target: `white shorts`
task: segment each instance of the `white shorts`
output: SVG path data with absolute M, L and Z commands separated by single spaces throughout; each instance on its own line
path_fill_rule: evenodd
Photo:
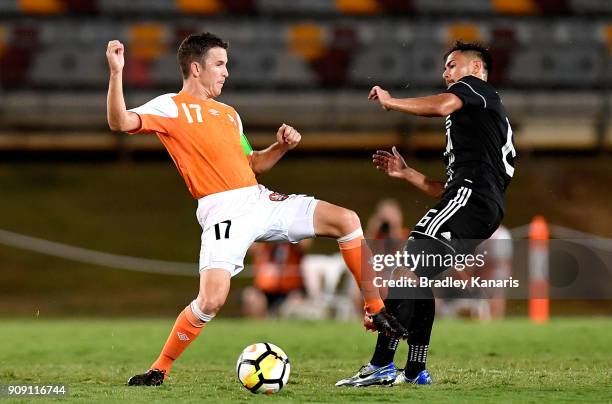
M 233 277 L 243 270 L 244 258 L 249 247 L 256 241 L 282 241 L 296 243 L 303 239 L 314 237 L 314 213 L 318 200 L 307 195 L 284 195 L 269 190 L 260 184 L 210 195 L 199 199 L 196 215 L 202 229 L 199 271 L 215 268 L 227 270 Z

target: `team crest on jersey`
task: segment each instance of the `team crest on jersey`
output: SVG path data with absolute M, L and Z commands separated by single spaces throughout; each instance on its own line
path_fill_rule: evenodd
M 272 201 L 282 201 L 287 199 L 288 197 L 287 195 L 276 192 L 274 192 L 269 195 L 269 199 Z
M 236 127 L 236 122 L 234 118 L 235 117 L 233 117 L 228 113 L 227 115 L 231 123 L 235 125 Z
M 217 116 L 221 113 L 217 110 L 212 108 L 208 110 L 209 113 L 214 116 Z

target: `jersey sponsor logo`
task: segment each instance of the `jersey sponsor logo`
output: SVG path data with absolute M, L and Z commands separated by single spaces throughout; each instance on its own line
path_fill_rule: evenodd
M 282 201 L 287 199 L 288 197 L 287 195 L 275 192 L 269 195 L 269 199 L 272 201 Z

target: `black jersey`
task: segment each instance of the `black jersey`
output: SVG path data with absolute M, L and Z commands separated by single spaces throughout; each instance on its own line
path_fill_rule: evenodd
M 446 117 L 446 146 L 444 154 L 448 178 L 445 188 L 449 189 L 459 186 L 468 186 L 477 193 L 494 201 L 504 210 L 504 193 L 514 173 L 514 158 L 516 154 L 511 126 L 500 98 L 494 87 L 485 81 L 473 76 L 466 76 L 453 84 L 445 91 L 459 97 L 463 103 L 463 107 Z

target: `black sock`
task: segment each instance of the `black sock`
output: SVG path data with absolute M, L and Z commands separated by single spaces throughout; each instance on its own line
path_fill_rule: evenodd
M 421 371 L 425 370 L 426 366 L 427 355 L 429 346 L 427 345 L 423 345 L 409 344 L 409 352 L 408 359 L 405 370 L 405 374 L 407 378 L 412 379 L 416 378 Z
M 427 355 L 431 333 L 435 315 L 435 301 L 433 298 L 433 294 L 430 289 L 431 298 L 425 299 L 419 299 L 413 300 L 414 304 L 414 309 L 412 318 L 410 322 L 408 339 L 410 346 L 409 354 L 405 369 L 405 373 L 408 378 L 413 379 L 418 376 L 418 373 L 426 368 Z
M 398 346 L 399 340 L 395 338 L 389 337 L 382 333 L 379 333 L 374 353 L 370 363 L 376 366 L 385 366 L 392 362 L 396 351 Z
M 384 366 L 392 362 L 398 346 L 399 340 L 395 338 L 389 337 L 381 333 L 379 333 L 374 353 L 370 363 L 376 366 Z M 401 300 L 396 298 L 392 298 L 394 293 L 390 289 L 389 298 L 385 300 L 385 306 L 388 311 L 395 316 L 400 323 L 406 327 L 411 317 L 413 305 L 408 301 Z

